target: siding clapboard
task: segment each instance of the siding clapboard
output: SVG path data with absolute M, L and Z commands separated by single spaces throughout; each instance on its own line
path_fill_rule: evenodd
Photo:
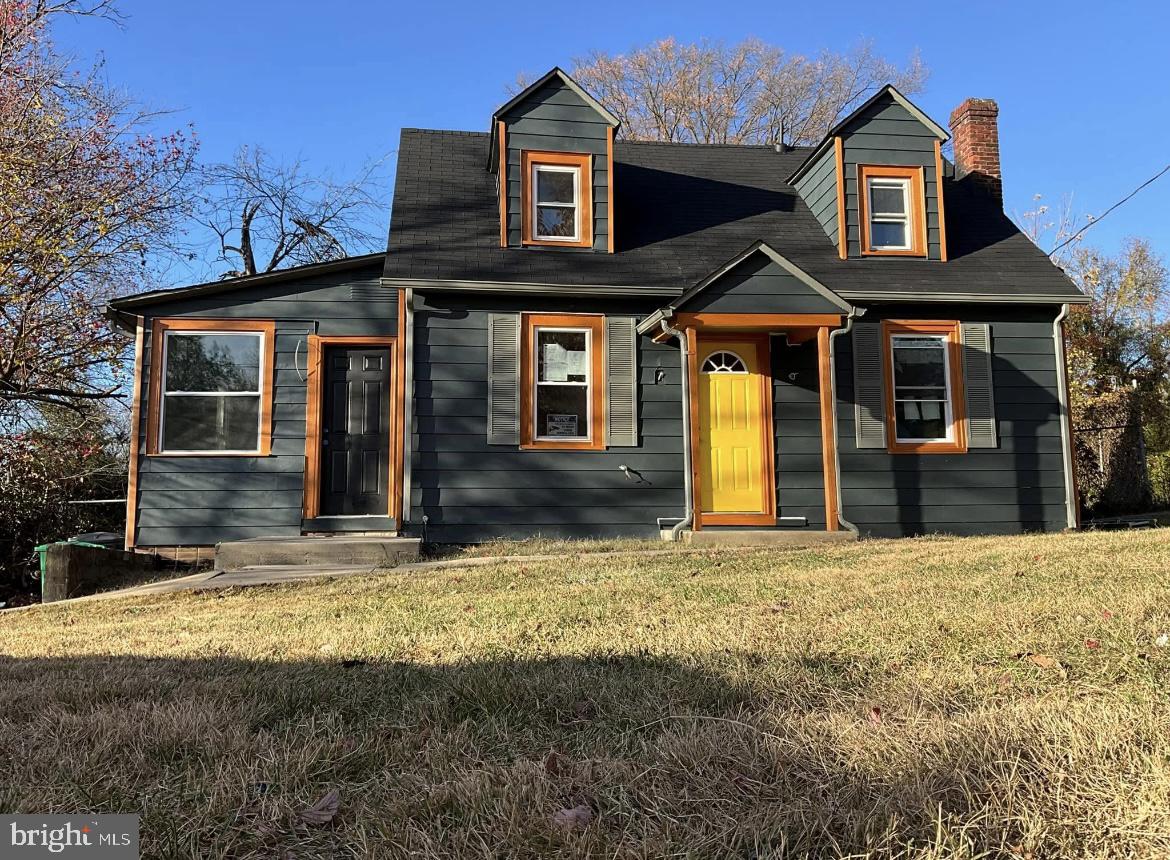
M 858 164 L 923 166 L 926 212 L 926 235 L 928 260 L 941 260 L 938 198 L 940 177 L 936 173 L 934 154 L 935 135 L 900 104 L 888 96 L 863 111 L 842 133 L 844 165 L 846 227 L 849 258 L 861 256 L 858 193 Z
M 1065 527 L 1063 471 L 1058 403 L 1056 397 L 1057 370 L 1052 332 L 1053 309 L 1019 309 L 985 306 L 932 306 L 928 318 L 988 323 L 991 329 L 993 378 L 998 436 L 997 448 L 973 449 L 964 454 L 894 455 L 883 449 L 857 449 L 854 430 L 852 339 L 840 338 L 837 343 L 837 401 L 844 516 L 869 535 L 888 537 L 926 533 L 987 534 L 1061 530 Z M 865 319 L 927 317 L 921 306 L 871 309 Z
M 834 147 L 828 146 L 816 161 L 797 181 L 794 186 L 835 246 L 839 240 L 839 231 L 837 201 L 838 190 Z
M 145 441 L 149 385 L 142 390 L 138 487 L 138 521 L 135 538 L 138 546 L 193 546 L 254 537 L 300 535 L 301 528 L 305 442 L 307 336 L 311 334 L 391 336 L 397 333 L 397 293 L 380 285 L 381 263 L 370 267 L 265 286 L 238 289 L 216 295 L 175 300 L 152 307 L 147 317 L 143 358 L 143 379 L 148 379 L 155 346 L 151 341 L 151 319 L 169 317 L 276 320 L 272 455 L 265 457 L 182 457 L 146 456 Z
M 472 542 L 498 537 L 575 537 L 656 536 L 658 517 L 680 517 L 683 500 L 679 349 L 640 337 L 637 351 L 638 445 L 599 451 L 541 451 L 486 444 L 488 320 L 492 312 L 606 313 L 611 316 L 643 316 L 654 308 L 646 303 L 612 303 L 602 307 L 586 300 L 512 299 L 471 294 L 417 295 L 414 334 L 416 366 L 412 456 L 412 526 L 417 530 L 424 515 L 428 540 L 443 542 Z M 641 475 L 625 476 L 622 465 Z
M 716 280 L 679 310 L 690 312 L 739 313 L 843 313 L 841 308 L 788 272 L 762 252 L 756 252 L 743 261 L 731 271 Z
M 608 205 L 610 189 L 607 160 L 607 133 L 609 125 L 594 109 L 558 79 L 553 78 L 501 118 L 506 123 L 508 246 L 519 247 L 522 243 L 522 219 L 521 151 L 528 150 L 592 154 L 592 170 L 593 251 L 608 251 Z M 572 253 L 574 249 L 533 247 L 531 252 Z

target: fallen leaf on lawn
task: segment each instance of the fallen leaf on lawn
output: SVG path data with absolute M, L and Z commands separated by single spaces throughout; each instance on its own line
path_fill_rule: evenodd
M 1107 609 L 1102 611 L 1102 618 L 1107 620 L 1113 618 L 1113 613 Z
M 1100 645 L 1099 640 L 1090 638 L 1085 640 L 1085 647 L 1089 649 L 1094 650 L 1099 649 Z
M 880 707 L 875 705 L 871 707 L 868 713 L 868 720 L 874 724 L 880 724 L 882 721 L 882 711 Z
M 1164 633 L 1156 638 L 1154 643 L 1157 647 L 1164 648 L 1170 646 L 1170 634 Z
M 335 789 L 331 789 L 312 806 L 299 812 L 299 819 L 307 824 L 320 826 L 330 824 L 338 813 L 340 800 L 339 792 Z
M 552 822 L 557 828 L 567 831 L 583 829 L 591 823 L 594 817 L 593 810 L 588 805 L 582 804 L 571 808 L 562 809 L 552 815 Z
M 559 776 L 566 772 L 567 766 L 567 762 L 564 757 L 554 750 L 550 750 L 546 756 L 543 764 L 545 772 L 553 777 Z

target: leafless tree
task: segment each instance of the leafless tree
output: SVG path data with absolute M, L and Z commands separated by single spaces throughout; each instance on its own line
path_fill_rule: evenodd
M 870 42 L 863 42 L 843 53 L 825 51 L 814 57 L 795 54 L 753 38 L 729 46 L 721 42 L 679 43 L 671 37 L 618 55 L 596 51 L 573 62 L 572 76 L 620 118 L 625 139 L 709 143 L 806 145 L 816 143 L 840 119 L 889 81 L 907 95 L 921 91 L 929 72 L 916 53 L 901 67 L 876 55 Z
M 217 260 L 230 266 L 221 277 L 251 275 L 296 265 L 336 259 L 375 248 L 385 240 L 369 227 L 372 216 L 384 210 L 385 201 L 379 198 L 381 161 L 368 164 L 352 179 L 341 181 L 308 174 L 301 159 L 286 163 L 274 161 L 259 147 L 242 147 L 231 162 L 207 167 L 199 221 L 215 235 Z

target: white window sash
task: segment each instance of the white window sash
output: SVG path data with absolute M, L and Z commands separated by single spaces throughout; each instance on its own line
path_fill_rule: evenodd
M 890 344 L 892 400 L 895 407 L 894 422 L 896 441 L 900 443 L 918 443 L 949 442 L 954 440 L 953 416 L 949 348 L 950 339 L 942 335 L 922 335 L 916 334 L 907 336 L 919 340 L 932 340 L 942 345 L 943 368 L 944 380 L 943 385 L 921 386 L 899 385 L 896 378 L 897 368 L 895 353 L 899 336 L 894 334 L 890 339 Z M 897 434 L 897 403 L 942 403 L 946 435 L 942 437 L 904 437 Z M 944 398 L 915 399 L 898 397 L 898 391 L 929 390 L 939 391 L 940 387 L 944 393 Z M 912 349 L 939 349 L 934 346 L 907 346 L 901 348 Z
M 533 238 L 544 241 L 579 242 L 581 234 L 580 201 L 580 167 L 534 163 L 531 168 L 531 188 L 532 208 L 530 213 Z M 541 172 L 571 173 L 573 180 L 573 198 L 572 202 L 564 201 L 538 201 L 538 177 Z M 574 232 L 572 236 L 556 236 L 539 233 L 539 207 L 548 207 L 570 209 L 574 210 Z
M 533 342 L 536 354 L 533 358 L 533 375 L 535 382 L 532 395 L 533 440 L 538 441 L 592 441 L 592 419 L 593 408 L 591 392 L 593 381 L 591 377 L 592 328 L 535 326 L 533 334 Z M 540 386 L 567 387 L 580 387 L 586 389 L 586 434 L 582 436 L 539 436 L 537 401 L 537 390 Z M 585 369 L 586 379 L 582 382 L 554 382 L 540 379 L 540 336 L 542 332 L 561 333 L 585 333 Z
M 878 223 L 899 224 L 905 227 L 904 235 L 906 240 L 902 245 L 880 245 L 871 241 L 871 250 L 910 250 L 912 246 L 910 210 L 910 180 L 903 178 L 868 177 L 866 192 L 869 204 L 869 219 L 871 226 L 870 232 L 872 237 L 872 225 Z M 873 191 L 875 187 L 896 188 L 902 191 L 903 205 L 903 212 L 883 212 L 875 209 Z
M 265 332 L 255 331 L 191 330 L 164 331 L 162 350 L 162 364 L 160 376 L 161 395 L 159 399 L 159 413 L 158 446 L 160 454 L 196 454 L 212 456 L 246 454 L 260 454 L 263 414 L 263 382 L 266 370 Z M 172 336 L 250 336 L 259 340 L 258 387 L 255 391 L 168 391 L 166 380 L 169 357 L 169 344 Z M 252 449 L 169 449 L 165 447 L 166 403 L 168 397 L 254 397 L 260 400 L 257 416 L 256 446 Z

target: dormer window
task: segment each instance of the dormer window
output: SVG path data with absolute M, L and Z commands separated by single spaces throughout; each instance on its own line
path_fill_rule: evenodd
M 591 155 L 583 154 L 523 151 L 522 156 L 523 243 L 528 245 L 592 248 L 592 211 Z
M 923 167 L 903 167 L 859 165 L 860 212 L 862 228 L 862 253 L 866 255 L 925 256 L 925 205 Z

